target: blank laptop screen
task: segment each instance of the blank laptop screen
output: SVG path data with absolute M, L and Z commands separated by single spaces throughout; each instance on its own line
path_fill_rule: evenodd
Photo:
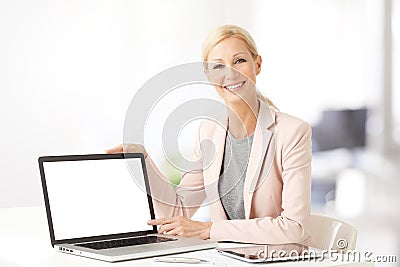
M 129 158 L 125 159 L 113 159 L 43 162 L 55 238 L 57 240 L 115 234 L 131 232 L 152 230 L 153 228 L 147 225 L 147 221 L 151 218 L 147 197 L 144 185 L 144 177 L 140 158 Z

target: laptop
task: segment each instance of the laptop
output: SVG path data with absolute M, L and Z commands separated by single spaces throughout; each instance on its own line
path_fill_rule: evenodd
M 50 236 L 52 246 L 60 252 L 111 262 L 121 261 L 177 253 L 214 248 L 218 246 L 216 242 L 191 238 L 158 234 L 156 226 L 147 225 L 147 221 L 155 217 L 143 153 L 125 153 L 123 154 L 99 154 L 83 155 L 49 156 L 39 158 L 39 165 Z

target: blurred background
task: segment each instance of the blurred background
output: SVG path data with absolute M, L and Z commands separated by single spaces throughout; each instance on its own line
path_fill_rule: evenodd
M 353 223 L 359 229 L 358 250 L 372 251 L 377 255 L 397 255 L 397 263 L 381 263 L 380 266 L 399 266 L 400 257 L 400 193 L 400 0 L 206 0 L 170 0 L 122 1 L 72 0 L 56 1 L 0 0 L 0 145 L 2 153 L 0 157 L 0 208 L 43 205 L 37 158 L 44 155 L 99 153 L 122 142 L 125 114 L 136 91 L 149 79 L 161 71 L 173 66 L 200 60 L 201 43 L 211 29 L 222 24 L 236 24 L 245 28 L 253 35 L 263 59 L 263 69 L 256 82 L 260 91 L 274 101 L 281 111 L 302 118 L 313 127 L 313 165 L 312 204 L 313 212 L 331 215 Z M 162 121 L 158 115 L 165 114 L 167 107 L 178 104 L 198 94 L 207 94 L 212 98 L 216 94 L 210 89 L 189 88 L 178 97 L 171 97 L 154 110 L 147 126 L 146 148 L 167 175 L 173 176 L 162 155 L 161 140 Z M 192 145 L 195 122 L 182 131 L 179 142 L 182 153 L 187 153 Z M 198 219 L 207 219 L 207 209 L 196 214 Z

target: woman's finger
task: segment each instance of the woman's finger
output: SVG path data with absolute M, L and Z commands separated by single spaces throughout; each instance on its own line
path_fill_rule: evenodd
M 170 223 L 161 225 L 158 231 L 158 233 L 162 234 L 170 231 L 175 229 L 180 226 L 178 225 L 174 222 L 172 223 Z
M 172 235 L 177 235 L 181 236 L 182 234 L 182 232 L 180 228 L 175 228 L 169 231 L 166 231 L 165 234 Z
M 172 220 L 171 219 L 173 218 L 159 218 L 157 219 L 150 220 L 146 223 L 149 225 L 161 225 L 165 223 L 172 222 Z
M 123 150 L 124 152 L 133 153 L 143 153 L 145 157 L 147 157 L 147 153 L 143 145 L 137 144 L 126 144 L 124 145 L 123 146 Z
M 106 150 L 104 151 L 108 154 L 118 153 L 122 153 L 123 151 L 123 145 L 121 144 L 113 148 Z

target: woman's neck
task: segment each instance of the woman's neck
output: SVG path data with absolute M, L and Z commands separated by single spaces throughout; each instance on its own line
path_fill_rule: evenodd
M 253 99 L 255 100 L 249 102 L 241 101 L 235 102 L 234 104 L 228 105 L 228 126 L 229 130 L 233 137 L 240 139 L 248 136 L 254 133 L 256 127 L 258 114 L 259 110 L 259 102 L 257 98 Z

